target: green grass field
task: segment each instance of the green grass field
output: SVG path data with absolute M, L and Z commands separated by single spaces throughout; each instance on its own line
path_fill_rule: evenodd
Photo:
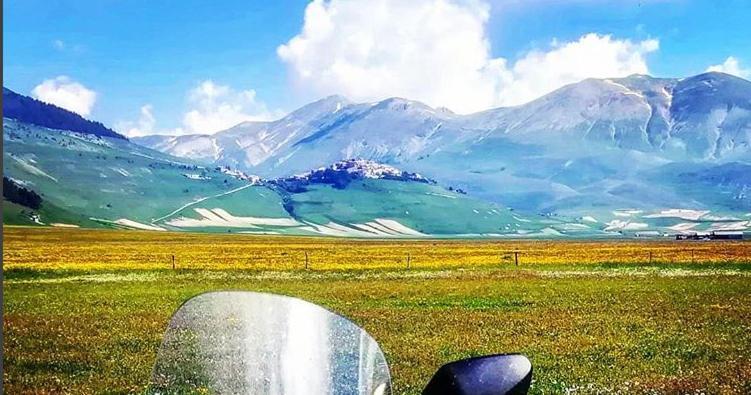
M 270 292 L 299 297 L 325 306 L 361 324 L 381 345 L 391 365 L 395 393 L 418 394 L 439 365 L 466 356 L 520 351 L 531 357 L 535 370 L 533 394 L 582 393 L 748 394 L 751 387 L 751 243 L 596 242 L 376 241 L 160 233 L 5 227 L 4 232 L 4 382 L 6 393 L 141 393 L 146 387 L 161 339 L 170 316 L 183 301 L 204 291 L 234 289 Z M 310 251 L 312 269 L 305 270 L 300 266 L 302 251 Z M 519 267 L 508 260 L 508 251 L 524 251 Z M 170 253 L 178 255 L 178 269 L 169 268 Z M 413 260 L 410 271 L 403 264 L 408 252 Z M 652 250 L 652 263 L 643 258 Z

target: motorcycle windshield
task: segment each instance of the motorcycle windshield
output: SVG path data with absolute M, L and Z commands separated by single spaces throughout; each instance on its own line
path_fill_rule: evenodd
M 172 318 L 157 356 L 148 393 L 155 394 L 210 393 L 221 394 L 390 394 L 390 376 L 386 360 L 377 342 L 362 329 L 348 320 L 317 305 L 290 297 L 252 292 L 211 292 L 194 297 L 181 306 Z

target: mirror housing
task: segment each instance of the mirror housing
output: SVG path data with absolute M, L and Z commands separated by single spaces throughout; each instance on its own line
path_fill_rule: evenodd
M 531 383 L 532 375 L 532 365 L 526 356 L 519 354 L 500 354 L 466 359 L 452 362 L 445 365 L 438 369 L 423 391 L 422 395 L 522 395 L 527 394 Z

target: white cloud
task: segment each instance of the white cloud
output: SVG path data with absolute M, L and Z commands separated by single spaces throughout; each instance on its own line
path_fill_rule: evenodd
M 717 65 L 710 66 L 706 71 L 713 72 L 721 72 L 748 79 L 751 78 L 751 69 L 746 69 L 742 68 L 738 59 L 732 56 L 731 56 L 726 59 L 724 63 Z
M 567 84 L 589 77 L 615 77 L 648 72 L 645 56 L 659 47 L 657 39 L 638 42 L 615 39 L 608 35 L 588 34 L 573 42 L 552 44 L 550 48 L 529 52 L 512 64 L 505 58 L 491 56 L 486 27 L 489 16 L 489 5 L 478 0 L 329 0 L 315 0 L 306 7 L 304 24 L 299 34 L 277 49 L 278 55 L 287 65 L 299 87 L 316 95 L 342 94 L 356 100 L 377 100 L 392 96 L 399 96 L 422 101 L 434 106 L 445 106 L 462 113 L 483 110 L 494 106 L 520 104 Z
M 219 85 L 210 80 L 205 80 L 190 91 L 188 96 L 189 104 L 193 108 L 184 114 L 183 125 L 188 132 L 203 133 L 212 133 L 224 130 L 245 121 L 265 121 L 272 120 L 281 114 L 277 112 L 270 112 L 264 102 L 258 100 L 254 90 L 247 90 L 237 91 L 226 85 Z
M 157 129 L 152 105 L 148 104 L 141 107 L 139 120 L 135 121 L 122 121 L 115 124 L 116 130 L 130 137 L 142 136 L 153 134 L 176 135 L 191 134 L 209 134 L 224 130 L 246 121 L 270 121 L 281 117 L 285 114 L 279 110 L 270 111 L 264 102 L 258 100 L 254 90 L 246 90 L 238 91 L 229 86 L 217 84 L 210 80 L 206 80 L 189 90 L 187 97 L 188 106 L 182 118 L 182 127 L 171 129 Z
M 52 43 L 53 48 L 54 48 L 59 51 L 64 51 L 66 47 L 65 42 L 59 39 L 55 39 L 57 40 L 53 40 Z
M 60 107 L 77 113 L 83 116 L 89 115 L 98 95 L 93 91 L 66 76 L 59 76 L 52 79 L 47 79 L 32 89 L 32 95 L 39 100 L 56 105 Z
M 510 69 L 511 79 L 504 83 L 499 96 L 500 104 L 511 105 L 529 101 L 564 85 L 580 81 L 587 78 L 603 78 L 627 76 L 633 74 L 648 74 L 646 55 L 659 49 L 659 41 L 651 39 L 635 43 L 629 40 L 617 40 L 608 35 L 601 35 L 590 33 L 573 42 L 563 43 L 554 42 L 548 51 L 532 51 L 514 63 Z
M 146 135 L 155 134 L 154 129 L 156 122 L 153 112 L 153 106 L 150 104 L 145 104 L 140 109 L 140 115 L 138 121 L 134 122 L 128 121 L 115 123 L 115 129 L 129 137 L 145 136 Z

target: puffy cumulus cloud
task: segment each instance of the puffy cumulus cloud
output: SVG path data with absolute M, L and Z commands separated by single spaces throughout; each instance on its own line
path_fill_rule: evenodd
M 603 78 L 627 76 L 633 74 L 648 74 L 646 55 L 657 50 L 660 42 L 653 39 L 638 42 L 614 39 L 610 36 L 590 33 L 573 42 L 561 43 L 554 41 L 548 51 L 535 50 L 530 52 L 514 63 L 508 74 L 510 78 L 503 83 L 498 98 L 499 104 L 508 105 L 518 104 L 532 100 L 564 85 L 580 81 L 587 78 Z
M 742 68 L 738 59 L 732 56 L 731 56 L 726 59 L 724 63 L 716 65 L 710 66 L 706 71 L 713 72 L 721 72 L 748 79 L 751 78 L 751 69 L 746 69 Z
M 495 88 L 492 79 L 496 72 L 489 56 L 489 43 L 485 36 L 485 23 L 489 16 L 489 8 L 480 2 L 461 3 L 445 0 L 379 0 L 329 1 L 315 0 L 306 7 L 303 30 L 287 43 L 278 48 L 277 53 L 288 65 L 298 83 L 320 95 L 339 93 L 355 100 L 371 100 L 397 96 L 424 101 L 433 105 L 441 105 L 457 110 L 470 110 L 489 107 Z
M 393 96 L 401 96 L 422 101 L 434 106 L 444 106 L 463 113 L 482 110 L 495 106 L 521 104 L 566 84 L 590 77 L 615 77 L 647 72 L 646 55 L 659 47 L 657 40 L 636 42 L 615 39 L 606 35 L 588 34 L 573 42 L 565 43 L 554 42 L 549 48 L 524 54 L 512 64 L 505 58 L 491 56 L 486 27 L 489 16 L 489 5 L 478 0 L 315 0 L 307 6 L 301 32 L 276 50 L 279 56 L 287 65 L 299 87 L 318 95 L 339 93 L 356 100 L 375 100 Z
M 227 85 L 219 85 L 210 80 L 205 80 L 195 87 L 188 93 L 188 100 L 192 109 L 186 112 L 183 118 L 183 124 L 186 132 L 203 133 L 212 133 L 224 130 L 245 121 L 267 121 L 282 115 L 278 112 L 271 112 L 264 103 L 258 100 L 254 90 L 245 90 L 237 91 Z
M 153 114 L 153 106 L 150 104 L 145 104 L 140 109 L 140 115 L 138 120 L 134 122 L 132 121 L 122 121 L 115 124 L 115 130 L 129 137 L 135 137 L 155 134 L 154 127 L 155 129 L 156 120 Z
M 182 117 L 182 126 L 171 129 L 156 128 L 156 119 L 152 105 L 148 104 L 141 107 L 139 119 L 135 121 L 120 121 L 115 124 L 116 130 L 130 137 L 142 136 L 154 134 L 173 135 L 196 134 L 208 134 L 221 131 L 246 121 L 267 121 L 280 118 L 285 114 L 279 110 L 270 111 L 264 102 L 258 100 L 254 90 L 244 90 L 238 91 L 229 86 L 217 84 L 210 80 L 205 80 L 189 90 L 187 94 L 187 107 Z
M 37 99 L 77 113 L 83 116 L 88 116 L 96 101 L 97 96 L 96 92 L 87 88 L 83 85 L 66 76 L 59 76 L 52 79 L 47 79 L 32 89 L 32 95 Z

